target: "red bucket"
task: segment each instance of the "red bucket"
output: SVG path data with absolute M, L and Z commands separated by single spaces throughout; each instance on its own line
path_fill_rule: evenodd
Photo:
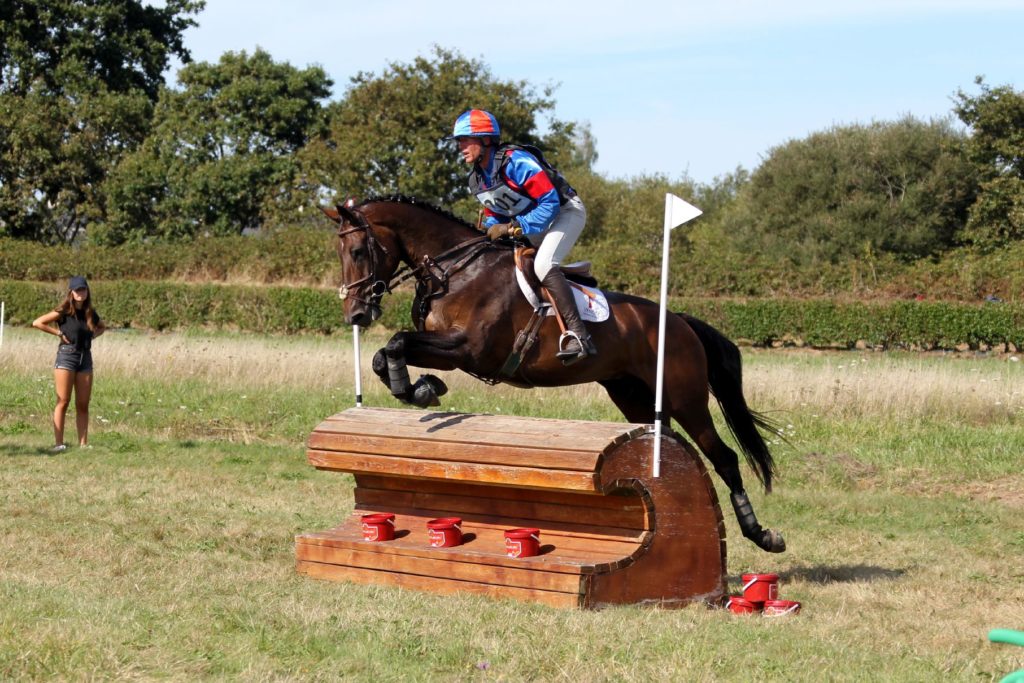
M 725 604 L 725 608 L 734 613 L 739 614 L 751 614 L 760 611 L 760 606 L 740 596 L 729 596 Z
M 509 557 L 517 558 L 534 556 L 538 554 L 540 547 L 539 538 L 540 530 L 535 528 L 520 528 L 505 531 L 504 535 L 505 539 L 506 553 Z
M 366 541 L 388 541 L 394 539 L 394 525 L 395 515 L 392 513 L 373 513 L 363 515 L 361 519 L 363 538 Z
M 744 584 L 742 589 L 744 598 L 750 602 L 759 603 L 763 603 L 770 600 L 776 600 L 778 596 L 778 584 L 779 576 L 776 574 L 743 574 L 741 578 Z
M 765 602 L 763 613 L 765 617 L 774 617 L 783 616 L 791 614 L 796 614 L 800 611 L 801 603 L 796 601 L 784 600 L 771 600 Z
M 451 547 L 461 545 L 462 541 L 462 534 L 461 530 L 462 518 L 450 517 L 448 518 L 439 518 L 427 522 L 428 538 L 430 547 Z

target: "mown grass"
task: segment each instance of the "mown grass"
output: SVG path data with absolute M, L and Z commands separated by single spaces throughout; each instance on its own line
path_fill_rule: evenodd
M 893 355 L 745 352 L 750 403 L 777 419 L 788 442 L 775 445 L 782 476 L 773 495 L 752 494 L 761 520 L 787 533 L 788 553 L 769 557 L 741 539 L 728 513 L 730 589 L 745 571 L 778 571 L 783 595 L 803 602 L 802 614 L 771 621 L 695 607 L 674 611 L 627 606 L 582 614 L 511 602 L 313 581 L 293 572 L 293 535 L 332 526 L 352 507 L 349 476 L 319 472 L 306 464 L 302 442 L 315 423 L 352 404 L 352 360 L 348 338 L 250 338 L 234 335 L 149 335 L 112 333 L 97 341 L 92 448 L 50 457 L 51 340 L 33 331 L 8 329 L 0 362 L 0 679 L 491 680 L 994 680 L 1024 664 L 1024 651 L 984 640 L 990 627 L 1024 628 L 1024 476 L 1021 472 L 1024 373 L 1019 362 L 1001 358 Z M 449 409 L 608 420 L 620 419 L 598 388 L 524 392 L 450 375 Z M 366 369 L 363 394 L 370 405 L 395 405 Z

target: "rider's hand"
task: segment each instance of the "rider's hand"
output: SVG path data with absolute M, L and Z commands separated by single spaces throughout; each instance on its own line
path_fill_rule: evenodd
M 486 233 L 489 240 L 493 241 L 508 234 L 508 223 L 496 223 L 488 228 L 487 233 Z

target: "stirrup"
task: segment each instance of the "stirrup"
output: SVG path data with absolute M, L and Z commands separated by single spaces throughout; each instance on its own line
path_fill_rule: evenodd
M 562 360 L 564 365 L 570 365 L 591 355 L 596 354 L 596 349 L 588 336 L 585 341 L 577 334 L 571 330 L 567 330 L 559 337 L 559 347 L 556 357 Z M 578 349 L 573 349 L 567 348 L 574 340 Z

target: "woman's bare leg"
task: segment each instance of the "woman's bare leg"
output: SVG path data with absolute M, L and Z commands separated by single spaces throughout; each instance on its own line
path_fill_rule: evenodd
M 76 426 L 80 446 L 86 446 L 88 442 L 89 407 L 93 382 L 93 373 L 91 372 L 78 372 L 75 381 Z
M 53 420 L 55 443 L 58 447 L 64 443 L 65 420 L 66 414 L 71 398 L 73 388 L 76 383 L 76 372 L 63 369 L 54 369 L 54 378 L 57 401 L 53 416 Z

